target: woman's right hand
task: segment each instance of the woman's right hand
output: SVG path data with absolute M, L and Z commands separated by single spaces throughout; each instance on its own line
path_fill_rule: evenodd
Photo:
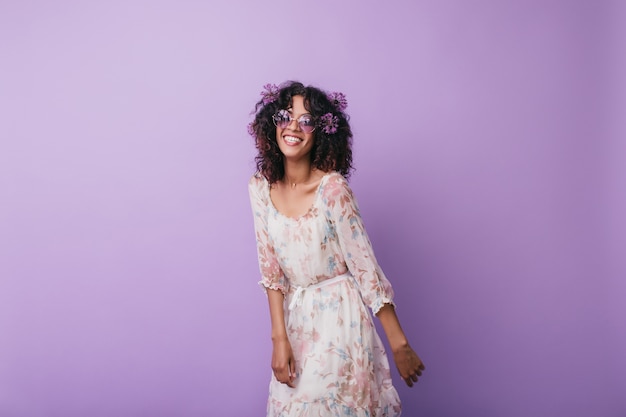
M 274 375 L 278 381 L 291 387 L 294 388 L 295 372 L 296 374 L 295 360 L 289 340 L 286 338 L 282 338 L 273 342 L 272 367 Z

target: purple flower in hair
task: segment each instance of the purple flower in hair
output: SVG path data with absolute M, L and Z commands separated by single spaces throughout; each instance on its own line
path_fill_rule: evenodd
M 260 93 L 263 98 L 262 99 L 264 105 L 266 105 L 278 99 L 279 93 L 279 89 L 277 85 L 267 83 L 269 84 L 264 85 L 263 87 L 263 91 Z
M 347 107 L 347 100 L 344 94 L 340 92 L 332 92 L 327 95 L 328 98 L 337 110 L 343 112 Z
M 327 113 L 319 118 L 321 128 L 323 132 L 329 135 L 332 135 L 336 133 L 338 128 L 338 123 L 339 121 L 337 116 L 335 116 L 331 113 Z

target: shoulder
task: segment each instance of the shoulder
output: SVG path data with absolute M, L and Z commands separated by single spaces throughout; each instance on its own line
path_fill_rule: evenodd
M 329 192 L 343 190 L 351 190 L 347 180 L 344 176 L 334 170 L 324 175 L 322 179 L 322 188 L 325 192 Z
M 257 173 L 253 174 L 248 183 L 249 187 L 261 187 L 265 186 L 266 183 L 267 185 L 267 179 L 259 172 L 255 172 Z
M 261 198 L 264 194 L 264 190 L 268 190 L 268 183 L 266 179 L 261 173 L 257 172 L 249 179 L 248 186 L 250 194 Z
M 353 199 L 353 194 L 346 178 L 338 172 L 332 171 L 327 174 L 323 177 L 320 191 L 324 200 L 327 201 L 334 201 L 348 199 Z

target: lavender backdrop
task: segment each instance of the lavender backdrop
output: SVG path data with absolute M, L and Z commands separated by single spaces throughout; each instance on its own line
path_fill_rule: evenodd
M 269 377 L 270 340 L 266 301 L 260 289 L 246 182 L 253 171 L 253 145 L 245 130 L 262 84 L 294 79 L 347 93 L 354 129 L 357 170 L 352 182 L 380 262 L 395 285 L 400 316 L 414 346 L 427 364 L 427 372 L 415 389 L 404 388 L 393 373 L 408 417 L 626 416 L 626 263 L 626 191 L 625 64 L 626 10 L 621 1 L 268 1 L 1 1 L 0 9 L 0 417 L 263 416 Z

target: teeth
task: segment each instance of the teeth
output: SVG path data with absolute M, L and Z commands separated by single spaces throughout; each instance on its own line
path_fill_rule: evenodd
M 284 140 L 288 143 L 293 143 L 291 144 L 297 143 L 302 141 L 302 140 L 296 137 L 290 136 L 284 136 Z

